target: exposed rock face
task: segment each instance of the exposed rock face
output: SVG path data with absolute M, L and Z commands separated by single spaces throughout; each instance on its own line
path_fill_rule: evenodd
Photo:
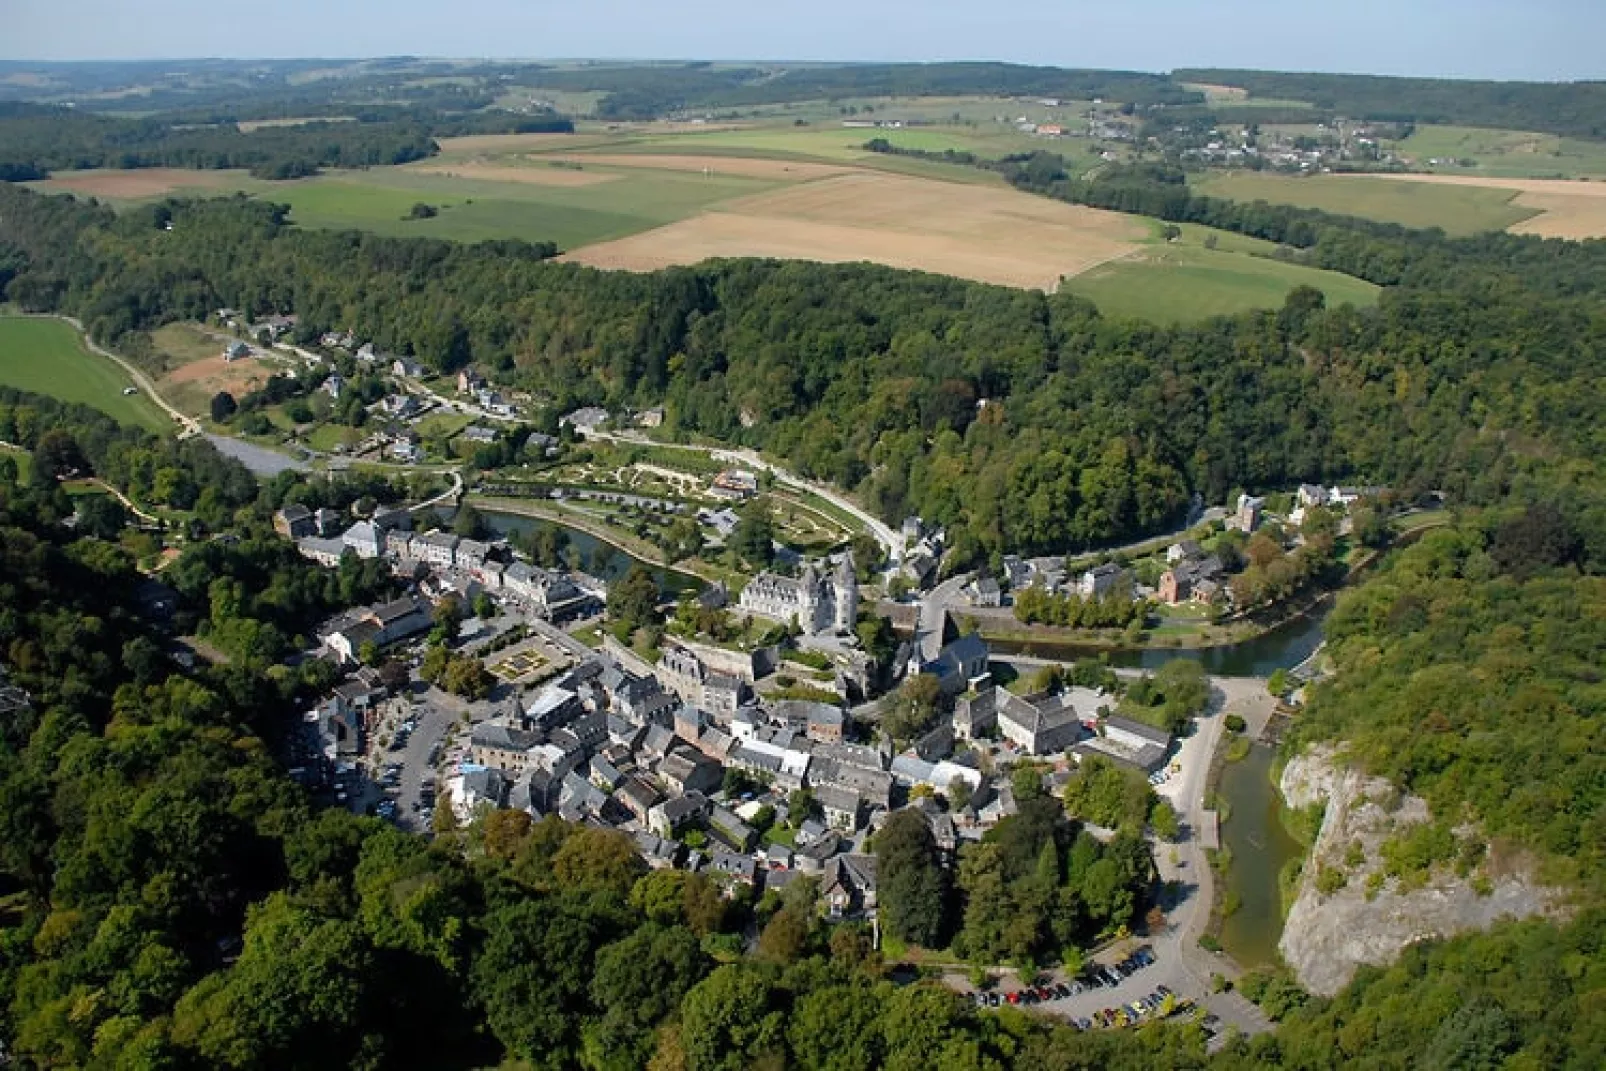
M 1303 986 L 1315 993 L 1331 996 L 1341 990 L 1361 964 L 1386 965 L 1406 946 L 1417 941 L 1488 926 L 1503 918 L 1562 913 L 1563 891 L 1541 886 L 1526 872 L 1494 874 L 1482 867 L 1467 880 L 1441 869 L 1424 886 L 1403 893 L 1394 879 L 1386 880 L 1368 901 L 1368 878 L 1382 870 L 1381 845 L 1408 826 L 1429 821 L 1426 801 L 1401 794 L 1387 782 L 1348 768 L 1334 749 L 1317 747 L 1290 761 L 1279 784 L 1287 804 L 1297 808 L 1325 801 L 1324 820 L 1302 874 L 1296 900 L 1287 919 L 1278 949 Z M 1317 886 L 1322 868 L 1342 870 L 1347 880 L 1342 888 L 1324 895 Z M 1346 866 L 1346 855 L 1353 862 L 1356 841 L 1364 848 L 1365 862 Z M 1475 888 L 1472 878 L 1481 879 L 1482 893 Z

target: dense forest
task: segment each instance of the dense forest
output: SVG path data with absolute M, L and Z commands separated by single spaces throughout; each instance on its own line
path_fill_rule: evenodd
M 669 430 L 767 448 L 805 472 L 855 490 L 889 521 L 914 512 L 949 528 L 965 561 L 1010 551 L 1074 551 L 1165 528 L 1182 517 L 1193 492 L 1220 503 L 1236 488 L 1266 489 L 1309 480 L 1387 484 L 1407 498 L 1435 489 L 1467 503 L 1495 503 L 1515 494 L 1557 499 L 1584 537 L 1590 569 L 1606 560 L 1606 517 L 1593 476 L 1602 450 L 1601 385 L 1594 366 L 1606 326 L 1594 295 L 1606 286 L 1606 245 L 1499 235 L 1450 241 L 1432 233 L 1351 228 L 1340 217 L 1286 217 L 1323 249 L 1390 266 L 1396 282 L 1375 310 L 1325 309 L 1317 292 L 1295 292 L 1284 309 L 1172 328 L 1105 319 L 1086 301 L 865 266 L 733 261 L 640 276 L 545 262 L 551 249 L 507 242 L 473 245 L 296 230 L 275 207 L 242 199 L 167 203 L 117 216 L 105 209 L 0 186 L 0 286 L 23 307 L 78 314 L 97 337 L 137 348 L 141 333 L 169 320 L 202 318 L 219 306 L 297 313 L 305 336 L 340 327 L 445 370 L 474 363 L 545 398 L 560 412 L 575 404 L 667 405 Z
M 191 116 L 137 119 L 104 116 L 63 107 L 0 103 L 0 181 L 25 181 L 46 178 L 51 171 L 102 168 L 176 167 L 198 169 L 242 168 L 263 179 L 303 178 L 323 167 L 349 168 L 407 163 L 438 152 L 434 137 L 473 133 L 567 132 L 573 129 L 569 120 L 551 116 L 522 116 L 504 112 L 453 116 L 401 109 L 372 109 L 358 116 L 241 131 L 232 119 Z
M 1310 102 L 1317 109 L 1356 119 L 1452 124 L 1543 132 L 1586 138 L 1606 138 L 1606 82 L 1509 82 L 1340 74 L 1295 73 L 1220 69 L 1175 70 L 1171 76 L 1179 81 L 1240 87 L 1256 98 Z

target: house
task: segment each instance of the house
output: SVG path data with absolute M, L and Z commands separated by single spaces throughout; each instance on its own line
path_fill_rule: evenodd
M 1199 543 L 1191 539 L 1183 539 L 1167 548 L 1165 557 L 1168 564 L 1174 564 L 1178 562 L 1202 556 L 1203 551 Z
M 744 612 L 784 623 L 795 621 L 806 633 L 817 634 L 834 631 L 851 633 L 857 621 L 859 591 L 850 556 L 844 555 L 830 574 L 822 574 L 810 563 L 796 579 L 769 572 L 760 573 L 745 586 L 738 600 L 738 606 Z
M 447 791 L 452 814 L 459 824 L 468 824 L 481 808 L 495 809 L 501 807 L 507 795 L 509 783 L 497 770 L 477 767 L 448 780 Z
M 1225 570 L 1218 556 L 1211 555 L 1205 558 L 1192 558 L 1182 561 L 1161 575 L 1157 588 L 1158 598 L 1172 606 L 1191 599 L 1209 603 L 1219 589 L 1216 579 Z
M 336 510 L 325 508 L 320 508 L 313 513 L 314 527 L 318 536 L 327 537 L 337 534 L 341 525 L 345 519 L 345 515 Z
M 708 494 L 719 499 L 740 501 L 755 495 L 759 489 L 756 474 L 746 470 L 733 469 L 720 472 L 714 476 L 708 489 Z
M 638 776 L 633 776 L 622 780 L 614 794 L 614 798 L 640 822 L 647 823 L 653 808 L 658 806 L 665 798 L 653 786 Z
M 649 828 L 660 837 L 672 838 L 684 830 L 702 821 L 707 815 L 711 804 L 701 792 L 694 792 L 668 799 L 650 808 L 647 821 Z
M 733 851 L 748 852 L 757 842 L 757 834 L 754 829 L 727 808 L 716 805 L 711 808 L 708 820 L 710 832 Z
M 722 721 L 728 721 L 747 698 L 749 691 L 746 681 L 738 677 L 714 672 L 691 650 L 676 644 L 666 644 L 654 669 L 668 687 L 687 703 L 701 708 Z
M 386 395 L 379 403 L 380 411 L 388 416 L 398 419 L 405 419 L 414 415 L 420 411 L 421 407 L 419 402 L 411 395 L 403 393 Z
M 1113 716 L 1104 718 L 1101 725 L 1102 734 L 1084 739 L 1072 748 L 1079 758 L 1095 754 L 1149 774 L 1165 765 L 1170 750 L 1171 736 L 1164 731 L 1126 718 Z
M 588 768 L 589 779 L 603 791 L 613 792 L 627 779 L 614 762 L 604 755 L 596 754 L 591 757 Z
M 830 785 L 820 785 L 812 790 L 816 801 L 820 806 L 826 822 L 829 827 L 851 833 L 856 832 L 860 824 L 863 802 L 856 792 Z
M 752 856 L 723 852 L 716 849 L 710 856 L 710 868 L 712 872 L 723 877 L 731 882 L 750 886 L 756 883 L 758 874 L 758 863 Z
M 457 551 L 461 538 L 452 533 L 438 530 L 413 537 L 409 544 L 412 555 L 419 560 L 440 568 L 449 568 L 456 564 Z
M 634 838 L 638 852 L 651 869 L 658 870 L 676 867 L 681 847 L 677 842 L 666 839 L 646 830 L 637 831 Z
M 689 747 L 679 746 L 671 749 L 659 762 L 656 771 L 658 778 L 675 794 L 683 795 L 693 792 L 713 792 L 719 787 L 723 779 L 723 771 L 718 763 L 710 759 L 704 754 Z
M 382 550 L 382 546 L 379 534 L 371 522 L 363 521 L 354 525 L 345 532 L 341 538 L 344 545 L 350 548 L 361 558 L 367 559 L 380 557 Z
M 611 692 L 611 705 L 616 711 L 633 720 L 641 722 L 656 722 L 670 718 L 679 701 L 672 693 L 666 691 L 655 676 L 639 677 L 627 675 Z
M 655 407 L 642 411 L 636 418 L 637 425 L 644 428 L 658 428 L 664 423 L 665 413 L 663 407 Z
M 472 424 L 461 433 L 463 439 L 469 442 L 479 444 L 490 444 L 496 441 L 497 434 L 494 429 Z
M 356 352 L 355 357 L 357 361 L 367 364 L 374 364 L 379 362 L 379 356 L 371 342 L 365 342 Z
M 1059 694 L 1042 693 L 1021 697 L 1002 689 L 994 689 L 993 701 L 999 733 L 1029 755 L 1044 755 L 1062 752 L 1086 735 L 1082 722 L 1096 717 L 1101 694 L 1088 689 L 1074 688 Z
M 1233 526 L 1247 533 L 1252 532 L 1259 526 L 1264 506 L 1264 498 L 1241 494 L 1232 521 Z
M 252 353 L 250 346 L 244 342 L 236 340 L 225 346 L 222 353 L 223 360 L 230 363 L 250 357 Z
M 1302 484 L 1298 487 L 1297 496 L 1298 504 L 1305 508 L 1325 506 L 1329 500 L 1329 494 L 1326 488 L 1320 485 Z
M 823 702 L 802 700 L 786 700 L 772 703 L 770 708 L 774 715 L 801 731 L 812 741 L 835 744 L 842 742 L 847 718 L 845 711 L 839 706 Z
M 475 369 L 464 369 L 459 371 L 457 378 L 457 392 L 464 394 L 471 394 L 485 387 L 486 383 L 485 379 Z
M 849 854 L 830 858 L 825 864 L 820 893 L 829 915 L 834 919 L 873 914 L 876 907 L 876 860 L 874 856 Z
M 990 577 L 981 577 L 970 585 L 969 593 L 972 604 L 979 607 L 998 607 L 1002 605 L 1002 590 L 997 580 Z
M 372 609 L 364 614 L 364 618 L 378 629 L 377 642 L 382 646 L 403 641 L 433 629 L 432 613 L 428 604 L 421 599 L 410 597 L 405 597 Z
M 273 523 L 275 531 L 286 538 L 297 539 L 317 534 L 317 528 L 313 513 L 305 506 L 298 504 L 290 504 L 275 512 Z
M 608 421 L 609 417 L 607 410 L 595 406 L 581 408 L 563 416 L 560 420 L 560 425 L 568 425 L 581 432 L 595 431 Z
M 415 359 L 404 357 L 398 357 L 391 363 L 391 372 L 394 376 L 409 378 L 422 378 L 426 373 L 425 367 Z
M 346 385 L 346 380 L 337 372 L 331 372 L 321 384 L 320 389 L 329 395 L 331 399 L 339 400 Z
M 1082 573 L 1077 590 L 1083 599 L 1103 598 L 1115 592 L 1127 575 L 1125 569 L 1114 563 L 1105 563 Z
M 531 752 L 543 741 L 539 734 L 492 723 L 476 726 L 470 738 L 469 756 L 473 763 L 503 771 L 517 777 L 531 764 Z
M 406 438 L 400 438 L 390 444 L 386 449 L 386 454 L 393 460 L 404 463 L 418 463 L 422 457 L 422 452 L 418 444 Z
M 734 767 L 769 776 L 776 785 L 788 791 L 803 787 L 811 759 L 811 754 L 780 743 L 755 737 L 740 743 L 729 755 L 729 764 Z

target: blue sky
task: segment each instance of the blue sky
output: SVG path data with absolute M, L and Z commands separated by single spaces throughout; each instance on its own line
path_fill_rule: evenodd
M 862 60 L 993 59 L 1064 66 L 1164 70 L 1184 65 L 1497 78 L 1555 79 L 1606 78 L 1606 0 L 902 0 L 378 0 L 0 0 L 0 59 L 91 59 L 417 55 L 465 57 L 559 57 Z

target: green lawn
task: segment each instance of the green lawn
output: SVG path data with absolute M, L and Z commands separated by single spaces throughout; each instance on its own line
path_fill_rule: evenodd
M 1606 142 L 1588 141 L 1532 132 L 1437 125 L 1417 125 L 1412 135 L 1394 147 L 1413 160 L 1417 168 L 1443 173 L 1514 177 L 1555 177 L 1606 176 Z M 1472 160 L 1473 167 L 1458 166 L 1457 160 Z M 1447 161 L 1438 165 L 1429 164 L 1432 159 Z
M 1536 210 L 1513 205 L 1516 191 L 1488 188 L 1430 184 L 1370 177 L 1330 175 L 1294 176 L 1246 172 L 1211 175 L 1196 184 L 1201 193 L 1238 201 L 1263 200 L 1395 223 L 1416 228 L 1439 227 L 1452 236 L 1502 230 L 1537 214 Z
M 1185 322 L 1260 308 L 1280 308 L 1289 290 L 1305 284 L 1323 290 L 1331 306 L 1346 303 L 1362 306 L 1374 304 L 1379 288 L 1346 275 L 1282 262 L 1253 254 L 1258 250 L 1270 250 L 1271 244 L 1218 233 L 1218 247 L 1212 251 L 1201 244 L 1209 229 L 1189 226 L 1183 228 L 1183 239 L 1174 243 L 1153 243 L 1132 257 L 1102 265 L 1063 284 L 1072 292 L 1092 300 L 1105 314 L 1144 319 L 1162 323 Z
M 0 384 L 98 408 L 124 423 L 140 425 L 160 433 L 172 429 L 171 420 L 143 394 L 126 396 L 121 392 L 132 384 L 126 373 L 116 364 L 87 350 L 71 325 L 59 320 L 40 318 L 0 317 Z

